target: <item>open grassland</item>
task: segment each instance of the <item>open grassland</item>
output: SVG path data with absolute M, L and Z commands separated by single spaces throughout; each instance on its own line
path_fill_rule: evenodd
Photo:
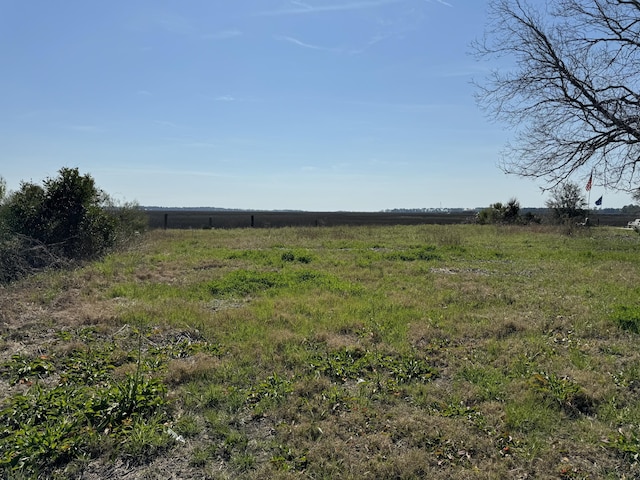
M 0 476 L 7 478 L 157 479 L 248 478 L 616 479 L 640 477 L 640 236 L 629 230 L 604 228 L 564 231 L 538 227 L 517 228 L 467 225 L 303 228 L 151 232 L 139 247 L 72 271 L 40 275 L 0 290 L 0 410 Z

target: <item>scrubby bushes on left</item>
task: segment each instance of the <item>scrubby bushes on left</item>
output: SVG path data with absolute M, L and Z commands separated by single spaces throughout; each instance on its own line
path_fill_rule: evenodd
M 97 187 L 93 178 L 89 174 L 81 175 L 77 168 L 61 168 L 57 177 L 45 179 L 41 185 L 30 182 L 22 182 L 18 191 L 7 194 L 5 182 L 0 182 L 0 282 L 7 282 L 41 269 L 69 264 L 74 261 L 96 258 L 113 248 L 123 244 L 132 237 L 134 233 L 145 229 L 146 223 L 144 213 L 132 204 L 116 206 L 106 193 Z

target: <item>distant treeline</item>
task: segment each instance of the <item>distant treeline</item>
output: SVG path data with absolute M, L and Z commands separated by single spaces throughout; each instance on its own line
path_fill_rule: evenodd
M 445 212 L 406 212 L 402 211 L 384 212 L 320 212 L 231 210 L 199 208 L 192 209 L 184 208 L 145 208 L 150 228 L 189 229 L 230 228 L 276 228 L 292 226 L 308 226 L 313 227 L 351 225 L 406 225 L 429 224 L 453 224 L 474 223 L 476 219 L 476 210 L 464 210 Z M 628 222 L 636 218 L 635 214 L 611 213 L 602 210 L 590 212 L 590 218 L 594 225 L 626 226 Z M 521 209 L 525 212 L 530 211 L 538 215 L 548 214 L 548 209 Z

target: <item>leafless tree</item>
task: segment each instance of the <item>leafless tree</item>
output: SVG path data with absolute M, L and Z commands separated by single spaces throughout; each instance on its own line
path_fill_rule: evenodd
M 477 84 L 477 100 L 491 117 L 507 123 L 514 131 L 514 141 L 507 146 L 501 165 L 504 172 L 542 179 L 549 188 L 554 188 L 572 176 L 587 178 L 593 172 L 594 183 L 620 191 L 634 192 L 640 187 L 636 166 L 640 161 L 640 0 L 490 0 L 489 22 L 484 39 L 474 42 L 473 50 L 481 58 L 498 59 L 506 67 L 494 70 L 483 82 Z

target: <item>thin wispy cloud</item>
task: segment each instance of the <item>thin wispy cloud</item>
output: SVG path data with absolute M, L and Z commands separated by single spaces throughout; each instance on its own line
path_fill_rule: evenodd
M 329 170 L 334 171 L 342 171 L 346 169 L 352 168 L 352 164 L 348 162 L 341 162 L 343 163 L 339 163 L 331 165 Z
M 46 118 L 52 116 L 59 115 L 63 113 L 63 111 L 49 110 L 29 110 L 31 111 L 26 111 L 18 114 L 17 117 L 20 120 L 24 120 L 41 119 Z
M 207 32 L 198 27 L 192 18 L 175 13 L 171 11 L 158 11 L 144 17 L 144 18 L 133 24 L 134 28 L 141 28 L 145 30 L 150 28 L 163 31 L 170 34 L 204 40 L 226 40 L 242 36 L 243 32 L 238 29 L 234 28 L 223 29 L 218 31 Z
M 367 161 L 368 165 L 376 167 L 381 166 L 387 167 L 388 166 L 394 167 L 403 166 L 409 166 L 410 164 L 409 162 L 400 160 L 400 161 L 394 159 L 393 161 L 387 160 L 381 160 L 377 158 L 372 158 Z
M 311 44 L 303 42 L 295 38 L 287 36 L 277 36 L 276 38 L 293 44 L 301 47 L 314 50 L 325 51 L 340 51 L 337 49 L 329 48 Z
M 193 142 L 188 142 L 183 144 L 184 147 L 189 148 L 196 148 L 200 149 L 215 148 L 219 147 L 219 144 L 211 142 L 208 142 L 197 141 Z
M 100 127 L 93 125 L 88 125 L 76 124 L 74 125 L 64 125 L 63 127 L 69 130 L 71 130 L 79 132 L 90 133 L 99 133 L 104 131 L 104 129 Z
M 369 40 L 365 45 L 359 48 L 346 48 L 328 47 L 304 42 L 296 38 L 288 36 L 279 36 L 273 37 L 279 40 L 285 41 L 297 46 L 312 50 L 330 52 L 343 54 L 344 53 L 352 55 L 356 55 L 361 54 L 380 42 L 381 42 L 393 36 L 391 35 L 376 35 Z
M 450 3 L 444 0 L 425 0 L 428 2 L 426 3 L 431 3 L 434 1 L 440 4 L 444 5 L 448 7 L 452 7 L 454 6 Z
M 361 54 L 365 52 L 377 44 L 392 37 L 397 36 L 394 34 L 378 34 L 370 39 L 363 47 L 353 49 L 348 52 L 353 55 L 357 55 Z
M 436 78 L 446 78 L 467 77 L 471 77 L 475 75 L 485 75 L 489 73 L 490 69 L 475 63 L 461 63 L 457 64 L 445 64 L 432 66 L 424 75 L 425 77 Z
M 169 33 L 183 35 L 191 35 L 197 32 L 195 28 L 188 19 L 180 15 L 170 12 L 159 12 L 152 16 L 151 20 L 155 26 Z
M 291 1 L 292 7 L 278 10 L 265 11 L 256 14 L 260 16 L 275 16 L 292 15 L 309 14 L 331 12 L 357 10 L 375 8 L 391 4 L 403 3 L 408 0 L 363 0 L 361 1 L 351 1 L 343 3 L 315 5 L 313 5 L 297 1 Z
M 128 166 L 125 168 L 101 168 L 97 170 L 101 172 L 130 176 L 133 174 L 160 176 L 169 176 L 174 178 L 183 177 L 190 177 L 195 176 L 200 177 L 204 176 L 209 177 L 230 178 L 234 175 L 221 174 L 217 172 L 188 170 L 164 168 L 158 168 L 155 166 L 150 164 L 142 168 L 132 168 Z
M 229 94 L 218 94 L 202 93 L 197 96 L 201 99 L 210 102 L 221 102 L 225 103 L 238 102 L 245 102 L 256 101 L 243 97 L 239 97 Z
M 232 29 L 229 30 L 224 30 L 213 33 L 206 34 L 202 35 L 202 39 L 207 40 L 223 40 L 235 38 L 244 35 L 240 30 Z
M 177 124 L 173 122 L 162 120 L 156 120 L 155 119 L 154 124 L 162 127 L 173 128 L 182 128 Z
M 314 8 L 310 5 L 301 1 L 291 0 L 290 3 L 294 5 L 298 6 L 302 8 L 308 9 L 312 9 Z
M 418 113 L 423 112 L 431 112 L 442 109 L 450 108 L 449 105 L 438 103 L 419 103 L 383 102 L 355 101 L 349 100 L 349 101 L 342 102 L 349 105 L 371 108 L 385 109 L 408 112 L 414 112 Z

